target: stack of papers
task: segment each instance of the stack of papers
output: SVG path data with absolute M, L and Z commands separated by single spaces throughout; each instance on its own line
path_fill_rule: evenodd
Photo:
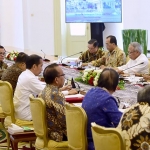
M 85 96 L 81 94 L 76 94 L 74 95 L 66 95 L 65 98 L 83 98 Z
M 24 132 L 23 128 L 22 128 L 19 126 L 15 124 L 11 123 L 11 126 L 8 127 L 8 132 L 10 132 L 12 134 L 20 132 Z

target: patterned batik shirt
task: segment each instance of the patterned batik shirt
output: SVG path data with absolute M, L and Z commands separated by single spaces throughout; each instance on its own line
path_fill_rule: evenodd
M 96 53 L 90 53 L 89 50 L 88 50 L 83 53 L 82 54 L 79 58 L 81 60 L 82 60 L 83 63 L 92 62 L 90 61 L 97 60 L 103 56 L 104 56 L 104 51 L 103 51 L 99 48 Z
M 4 71 L 2 75 L 1 80 L 6 81 L 7 81 L 12 85 L 13 91 L 14 92 L 16 87 L 19 75 L 22 73 L 22 70 L 15 64 L 9 67 Z
M 0 62 L 0 80 L 5 69 L 7 69 L 7 67 L 8 67 L 6 63 L 2 62 Z
M 67 137 L 66 126 L 65 108 L 64 106 L 65 102 L 65 98 L 63 94 L 59 88 L 55 86 L 46 84 L 46 86 L 39 97 L 42 97 L 46 104 L 47 121 L 48 129 L 48 135 L 50 139 L 55 141 L 59 142 L 63 140 L 63 135 L 66 135 Z
M 137 103 L 129 108 L 129 109 L 125 111 L 122 117 L 118 126 L 118 128 L 122 130 L 125 139 L 126 145 L 126 150 L 149 150 L 150 148 L 150 107 L 148 103 Z
M 92 65 L 94 66 L 98 66 L 96 67 L 103 65 L 105 65 L 107 67 L 116 67 L 124 65 L 126 62 L 126 58 L 125 54 L 120 48 L 116 47 L 112 52 L 106 51 L 104 56 L 101 58 L 95 61 L 92 61 Z

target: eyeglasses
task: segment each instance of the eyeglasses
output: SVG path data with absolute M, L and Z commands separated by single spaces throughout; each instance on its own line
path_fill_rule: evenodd
M 63 75 L 58 75 L 57 77 L 65 76 L 65 74 L 61 74 Z
M 130 53 L 129 51 L 126 53 L 131 54 L 135 52 L 136 51 L 131 51 Z
M 94 47 L 90 48 L 88 47 L 89 50 L 94 50 L 96 48 Z
M 4 53 L 0 52 L 0 55 L 4 55 L 5 56 L 6 55 L 5 51 Z

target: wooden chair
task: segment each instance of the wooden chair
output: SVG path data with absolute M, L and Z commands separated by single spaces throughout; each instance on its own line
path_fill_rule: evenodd
M 33 123 L 32 121 L 28 121 L 17 119 L 15 118 L 14 113 L 13 95 L 13 92 L 12 87 L 10 83 L 6 81 L 1 81 L 0 79 L 0 101 L 2 109 L 3 112 L 5 117 L 4 123 L 3 127 L 4 125 L 6 133 L 7 138 L 7 142 L 8 146 L 7 149 L 9 149 L 10 142 L 10 138 L 8 133 L 7 131 L 7 127 L 12 123 L 13 123 L 19 126 L 26 126 L 33 127 Z M 28 141 L 30 141 L 29 139 Z
M 94 123 L 91 123 L 92 127 L 91 126 L 92 133 L 95 149 L 96 150 L 125 150 L 125 143 L 124 139 L 120 130 L 115 128 L 106 128 L 98 125 Z
M 40 98 L 34 98 L 33 95 L 28 96 L 30 97 L 30 106 L 33 122 L 34 131 L 37 137 L 36 140 L 35 145 L 36 149 L 42 149 L 59 150 L 67 150 L 68 148 L 68 143 L 67 141 L 57 142 L 49 139 L 47 133 L 47 129 L 46 112 L 46 106 L 44 100 Z
M 71 104 L 67 103 L 66 106 L 66 115 L 67 129 L 68 145 L 71 150 L 87 150 L 87 144 L 88 146 L 87 141 L 87 116 L 84 110 L 83 109 L 83 108 L 75 106 Z

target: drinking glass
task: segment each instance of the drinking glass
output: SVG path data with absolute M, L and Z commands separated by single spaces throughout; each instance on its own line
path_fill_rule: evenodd
M 62 59 L 63 57 L 62 56 L 58 56 L 58 58 L 57 63 L 60 64 L 61 64 Z
M 77 63 L 77 67 L 80 68 L 82 67 L 82 61 L 81 61 Z
M 92 68 L 92 63 L 88 63 L 88 68 Z
M 133 82 L 135 78 L 135 73 L 130 73 L 130 81 Z

